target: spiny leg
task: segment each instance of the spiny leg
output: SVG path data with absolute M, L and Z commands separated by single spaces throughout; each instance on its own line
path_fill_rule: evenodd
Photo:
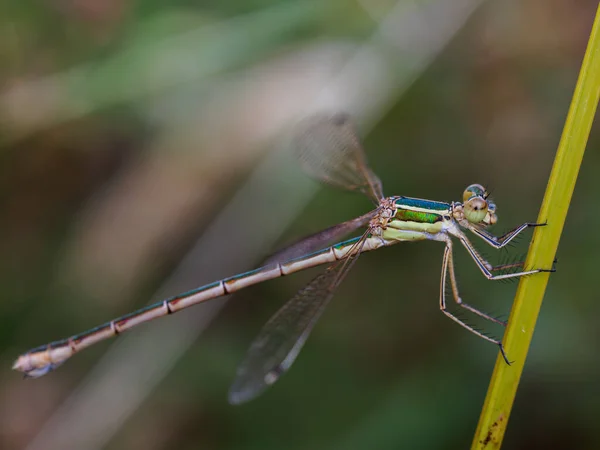
M 517 272 L 494 275 L 491 272 L 505 269 L 509 266 L 515 266 L 514 264 L 508 265 L 493 266 L 481 256 L 473 246 L 472 244 L 462 232 L 454 233 L 459 239 L 462 244 L 467 250 L 485 277 L 490 280 L 496 280 L 520 277 L 542 272 L 554 272 L 554 269 L 534 269 Z
M 452 247 L 452 242 L 449 238 L 447 242 L 448 256 L 447 266 L 450 277 L 450 284 L 455 302 L 461 307 L 485 319 L 503 326 L 507 326 L 507 322 L 503 321 L 491 316 L 468 304 L 463 301 L 459 294 L 454 265 Z M 502 270 L 506 268 L 502 266 L 498 266 L 497 270 Z M 445 296 L 445 290 L 443 294 Z
M 497 237 L 486 231 L 472 224 L 468 224 L 466 225 L 469 230 L 484 240 L 489 245 L 497 249 L 503 248 L 525 229 L 533 227 L 543 226 L 547 223 L 523 223 L 501 236 Z
M 481 338 L 498 346 L 503 357 L 506 363 L 509 365 L 511 364 L 506 355 L 501 341 L 492 338 L 478 331 L 458 318 L 447 309 L 445 296 L 446 288 L 446 277 L 449 270 L 449 266 L 451 258 L 452 246 L 449 238 L 448 238 L 444 252 L 442 266 L 442 273 L 440 287 L 440 310 L 448 317 L 472 333 Z M 453 293 L 456 288 L 453 284 Z
M 516 262 L 503 264 L 496 266 L 494 266 L 489 270 L 494 271 L 502 271 L 509 270 L 517 268 L 521 268 L 524 267 L 524 261 L 520 261 Z

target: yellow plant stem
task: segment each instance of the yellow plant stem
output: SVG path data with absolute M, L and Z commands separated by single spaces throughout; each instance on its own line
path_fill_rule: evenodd
M 600 5 L 595 19 L 577 83 L 537 222 L 547 222 L 548 226 L 536 228 L 526 262 L 526 267 L 552 267 L 561 234 L 597 106 L 600 93 Z M 506 352 L 514 363 L 509 366 L 498 356 L 471 449 L 499 449 L 501 445 L 522 372 L 549 277 L 548 272 L 521 279 L 516 295 L 503 342 Z

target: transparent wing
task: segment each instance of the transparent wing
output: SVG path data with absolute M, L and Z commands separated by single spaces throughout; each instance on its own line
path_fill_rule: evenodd
M 370 197 L 376 205 L 383 196 L 381 182 L 368 166 L 365 154 L 356 130 L 348 114 L 339 113 L 334 115 L 317 115 L 304 120 L 299 124 L 297 132 L 292 141 L 292 148 L 307 173 L 318 180 L 343 189 L 361 192 Z
M 348 257 L 336 262 L 315 278 L 282 307 L 265 325 L 250 347 L 249 351 L 237 371 L 236 378 L 229 391 L 229 403 L 239 404 L 255 398 L 278 379 L 292 365 L 314 326 L 332 297 L 336 288 L 347 274 L 357 259 L 369 234 L 368 230 L 348 253 Z
M 305 237 L 275 253 L 268 258 L 264 265 L 266 265 L 277 262 L 283 262 L 309 254 L 326 247 L 335 241 L 340 241 L 345 236 L 360 228 L 366 227 L 379 210 L 375 209 L 359 217 L 333 226 L 309 236 Z

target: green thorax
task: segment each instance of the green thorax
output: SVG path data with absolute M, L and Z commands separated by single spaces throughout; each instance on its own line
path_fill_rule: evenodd
M 397 220 L 410 222 L 425 223 L 433 224 L 442 221 L 445 215 L 449 215 L 452 207 L 449 203 L 406 197 L 401 196 L 394 200 L 394 205 L 398 208 L 395 217 Z

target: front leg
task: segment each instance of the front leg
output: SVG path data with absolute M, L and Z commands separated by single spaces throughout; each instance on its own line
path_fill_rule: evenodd
M 554 269 L 534 269 L 508 273 L 504 273 L 499 275 L 493 275 L 492 271 L 504 270 L 511 266 L 513 267 L 522 266 L 521 263 L 497 266 L 493 266 L 480 255 L 474 247 L 473 245 L 462 232 L 454 232 L 453 234 L 459 239 L 461 243 L 467 250 L 485 277 L 490 280 L 496 280 L 520 277 L 542 272 L 554 272 Z
M 528 228 L 541 226 L 545 226 L 547 223 L 523 223 L 512 230 L 499 237 L 493 235 L 485 230 L 478 227 L 470 223 L 463 224 L 472 232 L 484 240 L 489 245 L 497 249 L 504 247 L 523 231 Z

